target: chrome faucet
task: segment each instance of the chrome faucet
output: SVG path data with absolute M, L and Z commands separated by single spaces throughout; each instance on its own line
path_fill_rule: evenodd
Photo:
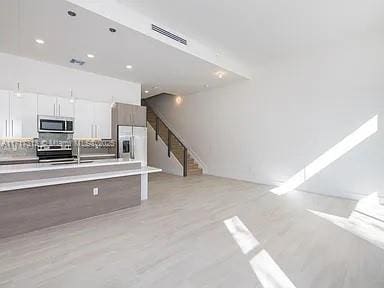
M 77 164 L 80 164 L 80 150 L 81 142 L 82 141 L 78 140 L 77 147 Z

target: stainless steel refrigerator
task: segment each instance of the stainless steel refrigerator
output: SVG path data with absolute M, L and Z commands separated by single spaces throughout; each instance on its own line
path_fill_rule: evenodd
M 123 126 L 118 126 L 118 154 L 119 158 L 123 158 L 133 160 L 141 161 L 143 166 L 147 166 L 147 127 Z

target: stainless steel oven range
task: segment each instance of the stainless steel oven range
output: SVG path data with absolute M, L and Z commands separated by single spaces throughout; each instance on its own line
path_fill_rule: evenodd
M 37 147 L 36 152 L 37 150 L 37 155 L 39 158 L 39 162 L 57 162 L 74 161 L 74 157 L 72 155 L 72 143 L 70 142 L 63 142 L 65 143 L 55 144 L 38 144 Z

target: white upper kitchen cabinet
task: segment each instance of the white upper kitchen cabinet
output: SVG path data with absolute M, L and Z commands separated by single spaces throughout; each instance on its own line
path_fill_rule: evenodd
M 83 100 L 76 100 L 75 105 L 75 129 L 74 138 L 87 138 L 110 139 L 111 137 L 111 105 L 108 103 L 104 103 L 94 102 Z
M 94 112 L 93 111 L 95 130 L 95 138 L 106 139 L 111 139 L 111 104 L 107 103 L 94 102 L 93 104 Z
M 95 131 L 93 120 L 93 103 L 89 101 L 83 100 L 76 100 L 75 105 L 75 109 L 74 134 L 74 138 L 94 138 L 94 129 Z
M 44 95 L 38 95 L 38 113 L 39 115 L 52 116 L 56 116 L 56 97 Z
M 38 138 L 37 125 L 37 95 L 30 93 L 22 93 L 19 97 L 12 93 L 10 95 L 10 124 L 9 133 L 11 137 L 16 138 L 27 137 Z
M 0 137 L 4 138 L 8 137 L 9 123 L 9 91 L 0 90 L 0 104 L 1 102 L 0 109 Z
M 39 95 L 38 98 L 38 114 L 41 115 L 49 116 L 66 117 L 74 117 L 74 104 L 72 103 L 71 102 L 69 98 L 65 98 L 52 96 L 43 95 Z
M 0 90 L 0 137 L 5 138 L 35 138 L 38 136 L 37 129 L 37 97 L 35 94 L 27 93 L 23 93 L 18 97 L 13 91 L 8 91 Z
M 74 103 L 69 100 L 71 99 L 67 98 L 57 97 L 57 112 L 56 116 L 67 117 L 74 117 Z

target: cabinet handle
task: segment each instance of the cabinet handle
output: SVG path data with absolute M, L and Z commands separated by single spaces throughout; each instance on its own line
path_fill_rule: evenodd
M 53 107 L 54 111 L 53 115 L 56 116 L 56 104 L 53 104 Z
M 7 138 L 8 136 L 8 120 L 5 120 L 5 126 L 6 130 L 5 128 L 6 136 Z
M 61 116 L 61 104 L 58 104 L 59 108 L 58 106 L 59 110 L 59 116 Z
M 15 121 L 11 120 L 11 130 L 12 128 L 11 132 L 12 130 L 12 135 L 10 136 L 14 137 L 14 124 L 13 126 L 14 122 Z

